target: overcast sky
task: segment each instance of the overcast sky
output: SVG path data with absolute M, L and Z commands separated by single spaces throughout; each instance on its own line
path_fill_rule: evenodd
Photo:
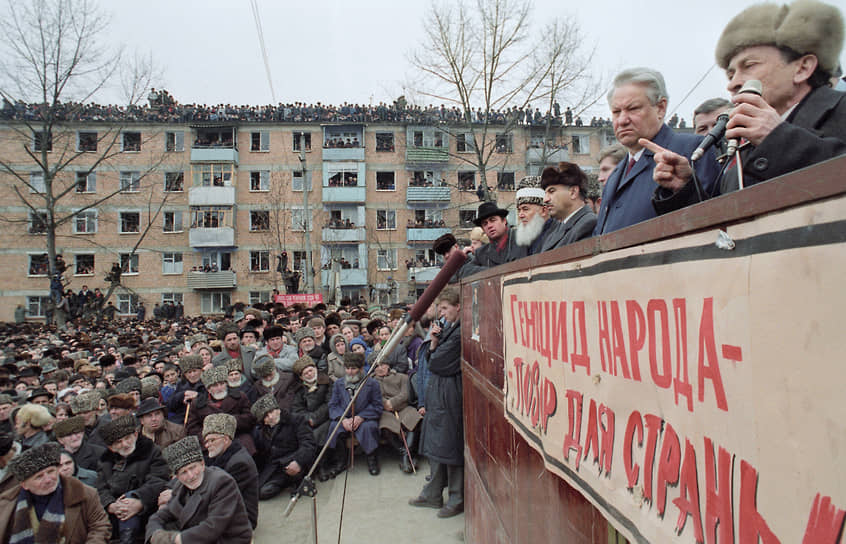
M 258 0 L 258 4 L 277 102 L 372 103 L 391 100 L 404 93 L 403 82 L 411 80 L 408 53 L 422 42 L 422 17 L 430 2 L 399 0 L 310 0 Z M 98 0 L 111 15 L 111 37 L 133 49 L 150 52 L 160 67 L 161 83 L 179 102 L 257 104 L 273 103 L 249 0 L 146 0 L 142 2 Z M 670 97 L 670 111 L 678 109 L 680 116 L 690 119 L 693 108 L 706 98 L 726 95 L 724 73 L 714 65 L 714 46 L 725 24 L 752 1 L 745 0 L 712 0 L 697 2 L 678 0 L 623 1 L 617 0 L 589 0 L 585 1 L 535 0 L 533 19 L 539 29 L 544 20 L 558 16 L 576 17 L 591 45 L 596 47 L 595 65 L 597 73 L 611 75 L 623 68 L 640 65 L 658 68 L 665 76 Z M 608 115 L 604 100 L 593 113 Z M 846 0 L 832 2 L 846 12 Z M 711 69 L 698 87 L 697 82 Z

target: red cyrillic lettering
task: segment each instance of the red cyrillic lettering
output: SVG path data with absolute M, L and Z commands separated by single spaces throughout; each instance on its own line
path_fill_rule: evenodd
M 557 306 L 557 313 L 556 310 L 556 303 L 553 301 L 552 314 L 552 346 L 553 358 L 558 361 L 565 362 L 569 361 L 568 360 L 566 321 L 566 315 L 567 303 L 562 300 Z M 559 344 L 560 346 L 560 359 L 559 356 Z
M 756 500 L 758 476 L 757 470 L 744 460 L 741 460 L 741 467 L 740 474 L 741 484 L 740 493 L 739 526 L 738 530 L 740 542 L 748 542 L 755 543 L 759 542 L 759 536 L 763 544 L 776 543 L 780 542 L 757 509 L 757 498 Z
M 624 466 L 627 478 L 627 488 L 633 489 L 638 480 L 639 472 L 639 465 L 633 462 L 633 455 L 632 451 L 635 432 L 637 432 L 637 444 L 639 448 L 643 443 L 643 426 L 641 414 L 637 411 L 633 411 L 630 415 L 627 423 L 624 440 L 623 456 L 624 458 Z
M 587 460 L 592 449 L 594 453 L 592 460 L 593 462 L 597 462 L 599 457 L 599 434 L 597 424 L 597 407 L 595 399 L 591 399 L 589 405 L 588 423 L 585 441 L 583 459 Z
M 550 335 L 550 302 L 546 300 L 543 304 L 544 314 L 543 327 L 538 327 L 539 331 L 539 342 L 540 352 L 542 356 L 546 357 L 549 366 L 551 367 Z
M 667 423 L 664 428 L 661 452 L 658 462 L 657 482 L 656 499 L 655 503 L 658 515 L 663 517 L 666 507 L 666 503 L 667 485 L 678 483 L 681 457 L 680 446 L 678 436 L 671 424 Z
M 691 413 L 693 410 L 693 395 L 692 386 L 689 381 L 687 340 L 686 301 L 682 298 L 673 299 L 673 304 L 676 326 L 676 374 L 673 381 L 675 402 L 679 406 L 679 397 L 683 396 L 687 397 L 687 408 Z
M 541 400 L 539 397 L 539 382 L 540 376 L 539 363 L 535 360 L 529 369 L 526 370 L 531 374 L 527 376 L 527 380 L 529 391 L 529 400 L 528 404 L 529 410 L 530 420 L 533 427 L 537 426 L 539 419 L 540 404 Z
M 602 403 L 599 408 L 599 420 L 601 440 L 600 441 L 600 464 L 601 468 L 606 474 L 610 474 L 611 468 L 615 430 L 615 416 L 614 411 Z
M 613 352 L 613 358 L 612 362 L 613 370 L 613 374 L 616 375 L 617 360 L 618 358 L 624 379 L 631 379 L 631 374 L 629 368 L 626 354 L 625 343 L 623 338 L 622 323 L 618 301 L 611 301 L 611 326 L 613 334 L 612 338 Z
M 716 353 L 716 344 L 714 336 L 713 309 L 713 298 L 709 297 L 704 300 L 702 316 L 699 331 L 699 350 L 698 373 L 699 401 L 704 402 L 705 384 L 705 378 L 710 379 L 713 383 L 717 407 L 728 412 L 726 396 Z
M 647 441 L 645 453 L 644 464 L 643 495 L 645 500 L 652 501 L 652 478 L 658 437 L 661 431 L 663 420 L 655 415 L 647 414 L 644 416 L 647 432 Z
M 690 440 L 686 440 L 684 456 L 679 477 L 679 496 L 671 502 L 679 509 L 679 515 L 676 525 L 676 531 L 679 535 L 683 531 L 688 515 L 693 519 L 695 540 L 699 543 L 704 543 L 704 537 L 700 506 L 695 449 Z
M 803 544 L 836 544 L 843 530 L 846 511 L 838 508 L 832 503 L 831 497 L 817 493 L 814 499 L 810 515 L 803 540 Z
M 557 410 L 557 393 L 554 382 L 548 379 L 544 379 L 543 395 L 544 399 L 544 405 L 542 427 L 545 433 L 547 431 L 549 418 L 555 414 Z
M 517 328 L 517 321 L 518 317 L 515 313 L 515 309 L 514 308 L 517 301 L 517 295 L 513 294 L 509 296 L 510 301 L 510 305 L 512 324 L 513 329 L 514 343 L 518 343 Z
M 633 300 L 627 300 L 626 307 L 628 329 L 631 370 L 633 379 L 637 381 L 641 381 L 641 376 L 639 367 L 638 352 L 643 348 L 646 338 L 646 322 L 643 310 L 637 302 Z
M 705 529 L 706 541 L 710 544 L 734 543 L 734 525 L 732 515 L 732 494 L 731 479 L 733 470 L 732 465 L 732 457 L 726 449 L 720 446 L 716 465 L 713 444 L 709 438 L 705 436 L 706 500 L 706 506 Z
M 610 327 L 608 321 L 606 302 L 602 301 L 597 301 L 598 330 L 601 367 L 604 372 L 612 373 L 611 368 L 613 364 L 611 350 Z
M 586 371 L 586 375 L 590 376 L 590 358 L 588 354 L 587 335 L 585 303 L 582 301 L 572 303 L 573 313 L 573 329 L 574 349 L 571 354 L 572 368 L 575 373 L 575 366 L 583 366 Z
M 569 461 L 569 453 L 571 449 L 576 449 L 575 466 L 577 471 L 580 463 L 582 448 L 580 442 L 580 435 L 582 415 L 582 408 L 583 396 L 580 392 L 569 389 L 566 392 L 566 397 L 568 401 L 568 419 L 569 427 L 568 434 L 564 437 L 563 450 L 564 459 Z
M 649 353 L 650 367 L 652 379 L 656 386 L 667 389 L 672 385 L 672 369 L 670 351 L 670 343 L 668 317 L 668 310 L 665 302 L 660 299 L 653 299 L 648 302 L 647 309 L 648 321 Z M 657 350 L 657 342 L 660 337 L 662 346 L 660 369 Z M 656 326 L 656 314 L 660 319 L 660 332 Z

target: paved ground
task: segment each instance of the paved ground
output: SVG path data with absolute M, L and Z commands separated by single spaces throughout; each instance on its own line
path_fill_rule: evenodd
M 410 507 L 407 500 L 418 495 L 424 484 L 429 465 L 422 460 L 416 475 L 405 475 L 399 468 L 399 455 L 387 447 L 380 447 L 381 475 L 374 477 L 368 473 L 365 456 L 360 453 L 356 455 L 354 468 L 350 471 L 344 500 L 344 474 L 326 482 L 317 482 L 317 509 L 318 543 L 339 543 L 338 534 L 342 503 L 344 504 L 340 543 L 413 544 L 450 544 L 464 542 L 464 514 L 448 519 L 438 519 L 434 509 Z M 288 519 L 282 514 L 290 502 L 288 489 L 273 500 L 260 502 L 259 521 L 254 540 L 255 544 L 268 544 L 287 543 L 308 544 L 313 542 L 312 514 L 313 510 L 313 498 L 301 497 Z

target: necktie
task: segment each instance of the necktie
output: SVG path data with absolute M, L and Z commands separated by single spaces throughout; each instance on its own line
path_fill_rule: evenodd
M 632 157 L 629 161 L 626 169 L 624 175 L 624 177 L 628 176 L 628 175 L 635 164 L 636 160 Z

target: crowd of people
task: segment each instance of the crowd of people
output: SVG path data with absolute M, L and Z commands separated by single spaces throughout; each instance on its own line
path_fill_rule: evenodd
M 98 323 L 80 318 L 69 320 L 62 327 L 29 323 L 0 325 L 4 358 L 0 371 L 0 528 L 0 543 L 33 530 L 31 511 L 37 516 L 36 541 L 97 542 L 170 542 L 216 542 L 224 534 L 235 542 L 249 542 L 258 522 L 258 502 L 278 496 L 284 489 L 295 490 L 309 471 L 322 482 L 346 471 L 353 455 L 351 436 L 364 455 L 370 475 L 380 475 L 379 449 L 397 450 L 400 471 L 417 471 L 418 455 L 425 455 L 432 464 L 432 477 L 420 497 L 409 500 L 415 506 L 437 506 L 441 518 L 463 512 L 463 440 L 461 430 L 459 299 L 456 291 L 447 289 L 420 321 L 407 326 L 394 351 L 381 353 L 398 327 L 405 324 L 406 307 L 354 307 L 345 299 L 339 307 L 268 304 L 234 305 L 228 318 L 170 316 Z M 45 523 L 44 510 L 64 519 L 64 524 Z M 328 443 L 327 454 L 317 463 L 318 452 Z M 363 388 L 355 403 L 348 406 L 357 389 Z M 82 500 L 84 516 L 75 506 Z M 445 503 L 441 491 L 450 489 Z

